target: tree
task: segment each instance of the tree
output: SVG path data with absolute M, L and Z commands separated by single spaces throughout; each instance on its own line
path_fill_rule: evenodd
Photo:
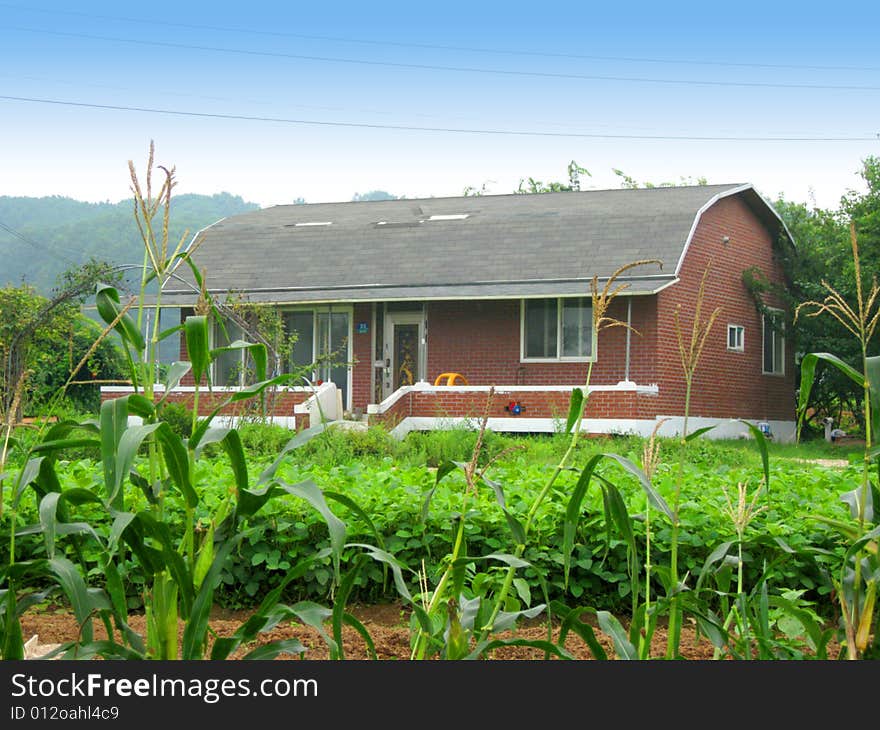
M 378 201 L 385 200 L 394 200 L 401 199 L 401 196 L 394 195 L 384 190 L 373 190 L 362 194 L 356 193 L 352 198 L 352 202 Z
M 670 182 L 653 183 L 651 182 L 639 182 L 619 169 L 612 167 L 612 172 L 622 179 L 621 187 L 626 189 L 689 186 L 704 186 L 708 184 L 707 178 L 701 176 L 697 178 L 689 177 L 680 177 L 678 183 Z
M 25 412 L 35 411 L 45 406 L 61 391 L 71 406 L 83 410 L 92 410 L 98 406 L 99 393 L 92 381 L 117 378 L 121 372 L 121 353 L 110 340 L 102 337 L 101 327 L 80 312 L 79 306 L 87 295 L 93 292 L 98 281 L 119 279 L 107 264 L 92 260 L 87 264 L 64 272 L 52 299 L 42 296 L 30 285 L 6 286 L 0 292 L 0 420 L 15 421 Z
M 862 163 L 860 175 L 867 185 L 867 192 L 850 190 L 841 199 L 839 208 L 835 210 L 821 209 L 779 199 L 773 204 L 791 233 L 798 253 L 792 257 L 783 257 L 782 262 L 791 283 L 789 289 L 777 293 L 786 298 L 792 311 L 803 301 L 822 301 L 827 293 L 825 282 L 847 301 L 856 300 L 854 268 L 850 238 L 850 222 L 855 226 L 859 242 L 863 290 L 870 290 L 871 279 L 880 268 L 880 159 L 868 156 Z M 822 368 L 817 375 L 811 394 L 806 424 L 815 426 L 828 416 L 844 426 L 851 415 L 859 429 L 864 425 L 859 390 L 851 380 L 834 368 Z M 796 359 L 808 352 L 829 352 L 851 364 L 859 363 L 861 356 L 858 344 L 842 324 L 832 318 L 801 317 L 790 323 L 791 340 L 796 348 Z M 868 355 L 880 353 L 880 342 L 871 342 Z
M 552 182 L 546 184 L 531 177 L 523 180 L 521 177 L 518 188 L 514 192 L 518 194 L 536 194 L 553 192 L 576 191 L 580 191 L 580 176 L 584 174 L 591 177 L 591 173 L 586 168 L 579 166 L 575 160 L 571 160 L 567 168 L 569 178 L 568 183 Z

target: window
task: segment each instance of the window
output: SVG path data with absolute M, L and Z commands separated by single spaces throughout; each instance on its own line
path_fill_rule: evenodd
M 744 351 L 744 327 L 737 325 L 729 324 L 727 330 L 727 349 L 740 352 Z
M 521 357 L 525 360 L 586 360 L 591 358 L 593 354 L 592 312 L 590 300 L 586 298 L 544 299 L 524 300 L 522 307 Z
M 296 340 L 292 348 L 288 361 L 283 368 L 283 372 L 290 373 L 321 360 L 320 364 L 305 374 L 313 381 L 333 381 L 342 392 L 344 404 L 348 402 L 349 361 L 351 360 L 350 345 L 351 309 L 314 309 L 292 310 L 283 312 L 285 335 L 296 335 Z M 304 383 L 293 383 L 298 386 Z
M 213 361 L 213 384 L 217 386 L 238 386 L 243 384 L 247 368 L 246 349 L 235 349 L 216 354 Z M 225 347 L 238 340 L 246 339 L 240 326 L 230 321 L 223 323 L 216 322 L 213 328 L 213 340 L 212 349 Z
M 296 339 L 292 347 L 288 363 L 283 368 L 283 372 L 290 373 L 302 367 L 313 364 L 314 358 L 313 346 L 314 342 L 314 312 L 309 310 L 295 311 L 285 312 L 283 316 L 284 329 L 286 337 L 296 335 Z
M 784 336 L 784 324 L 781 310 L 771 310 L 763 315 L 763 372 L 767 374 L 780 375 L 784 374 L 785 341 Z

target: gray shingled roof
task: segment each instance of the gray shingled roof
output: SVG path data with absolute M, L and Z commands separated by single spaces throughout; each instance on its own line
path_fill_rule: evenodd
M 743 194 L 754 208 L 765 207 L 764 218 L 773 219 L 772 211 L 750 185 L 709 185 L 679 187 L 336 203 L 276 206 L 223 219 L 199 233 L 193 260 L 204 271 L 209 292 L 244 291 L 253 302 L 375 301 L 404 299 L 499 298 L 587 294 L 592 276 L 607 277 L 620 267 L 635 260 L 657 258 L 664 262 L 662 270 L 653 264 L 627 271 L 628 294 L 651 293 L 675 281 L 676 270 L 700 210 L 719 195 Z M 193 286 L 172 278 L 162 295 L 165 305 L 192 303 Z M 189 268 L 180 266 L 176 273 L 191 283 Z M 430 219 L 434 216 L 462 216 L 467 218 Z

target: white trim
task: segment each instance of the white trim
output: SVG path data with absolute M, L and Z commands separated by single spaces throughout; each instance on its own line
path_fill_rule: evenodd
M 332 382 L 326 382 L 316 388 L 310 388 L 312 395 L 306 400 L 294 405 L 293 411 L 295 415 L 308 415 L 310 419 L 310 424 L 315 425 L 322 422 L 330 422 L 342 419 L 343 414 L 338 412 L 337 401 L 338 387 Z
M 230 428 L 236 428 L 241 422 L 248 423 L 253 421 L 253 416 L 239 416 L 217 415 L 212 421 L 212 425 Z M 289 416 L 267 416 L 268 422 L 274 425 L 279 425 L 287 428 L 294 432 L 296 431 L 295 417 Z M 126 423 L 130 426 L 139 426 L 143 424 L 143 419 L 139 416 L 133 415 L 129 415 Z
M 213 386 L 209 389 L 206 385 L 198 386 L 199 393 L 204 394 L 233 393 L 248 390 L 251 386 Z M 101 386 L 100 393 L 123 393 L 128 394 L 142 391 L 137 391 L 131 386 Z M 279 391 L 288 392 L 314 392 L 315 388 L 308 386 L 283 386 L 279 385 L 274 387 Z M 170 393 L 193 393 L 197 390 L 196 386 L 184 386 L 178 385 L 171 389 Z M 163 393 L 167 390 L 165 384 L 155 384 L 153 387 L 154 393 Z
M 794 240 L 787 226 L 779 214 L 773 207 L 754 187 L 751 183 L 747 183 L 716 194 L 699 209 L 696 214 L 675 269 L 673 274 L 678 278 L 685 258 L 700 221 L 705 212 L 721 199 L 741 193 L 747 190 L 753 190 L 767 208 L 778 221 L 783 230 L 784 230 L 790 241 Z
M 204 227 L 195 233 L 190 240 L 190 241 L 183 253 L 189 253 L 199 236 L 210 228 L 224 221 L 229 216 L 225 216 Z M 169 274 L 174 274 L 176 270 L 183 262 L 183 257 L 180 257 L 170 269 Z M 193 286 L 193 290 L 198 293 L 197 289 Z M 171 280 L 170 276 L 166 283 Z M 190 305 L 181 305 L 184 306 L 192 306 Z
M 733 323 L 728 323 L 727 328 L 727 350 L 734 352 L 745 352 L 745 347 L 744 337 L 745 333 L 745 326 Z M 730 333 L 731 329 L 739 330 L 740 335 L 739 339 L 741 343 L 737 346 L 731 347 L 730 342 Z
M 373 415 L 385 414 L 399 399 L 412 392 L 417 392 L 429 395 L 435 395 L 449 393 L 488 393 L 490 388 L 494 388 L 494 393 L 504 395 L 515 393 L 546 392 L 570 393 L 576 388 L 583 389 L 583 385 L 529 385 L 491 386 L 481 385 L 469 386 L 457 385 L 447 386 L 443 385 L 434 386 L 424 381 L 420 381 L 414 385 L 402 387 L 378 404 L 368 404 L 367 413 Z M 647 395 L 656 395 L 660 392 L 657 384 L 639 385 L 631 381 L 621 381 L 616 384 L 610 385 L 590 385 L 588 390 L 590 394 L 596 392 L 631 392 Z
M 521 299 L 538 299 L 559 297 L 561 295 L 535 294 L 512 294 L 478 296 L 462 295 L 423 296 L 419 297 L 378 297 L 335 299 L 249 301 L 249 305 L 258 306 L 268 306 L 307 307 L 317 305 L 343 304 L 348 305 L 376 303 L 391 303 L 465 301 L 505 301 Z M 638 297 L 654 295 L 681 281 L 676 277 L 651 290 L 630 292 L 623 289 L 616 295 L 622 297 Z M 195 306 L 195 293 L 176 290 L 172 292 L 165 292 L 166 296 L 193 295 L 193 302 L 183 303 L 162 303 L 162 308 L 180 309 Z M 208 293 L 221 295 L 227 292 L 220 290 L 212 290 Z M 562 297 L 580 297 L 584 294 L 569 294 Z
M 620 435 L 633 435 L 649 438 L 663 417 L 659 416 L 654 419 L 584 419 L 581 424 L 581 433 Z M 465 427 L 475 430 L 479 427 L 480 418 L 406 417 L 389 433 L 400 440 L 412 431 L 440 430 Z M 565 421 L 551 418 L 502 418 L 488 418 L 487 428 L 496 432 L 529 433 L 556 433 L 561 431 Z M 752 439 L 750 430 L 737 419 L 707 418 L 690 418 L 688 429 L 692 432 L 698 428 L 713 426 L 713 430 L 704 434 L 704 438 L 713 440 L 742 439 Z M 774 441 L 785 443 L 795 442 L 796 425 L 795 421 L 768 421 Z M 658 436 L 673 437 L 679 435 L 683 418 L 679 416 L 666 421 L 658 430 Z
M 397 325 L 418 325 L 418 346 L 415 378 L 416 382 L 422 382 L 427 370 L 427 313 L 423 305 L 419 310 L 405 311 L 385 311 L 383 322 L 383 361 L 390 361 L 392 385 L 394 380 L 394 330 Z M 382 381 L 382 390 L 384 394 L 388 388 L 383 367 Z
M 761 360 L 761 369 L 762 375 L 781 377 L 785 376 L 786 335 L 784 326 L 781 334 L 782 352 L 778 355 L 780 367 L 780 371 L 768 371 L 764 369 L 765 361 L 766 321 L 767 317 L 766 313 L 762 313 Z M 784 314 L 784 310 L 779 308 L 771 307 L 767 307 L 767 310 Z M 774 363 L 777 355 L 774 351 Z
M 351 304 L 380 302 L 406 302 L 478 300 L 483 301 L 569 297 L 585 296 L 579 293 L 565 294 L 553 294 L 546 292 L 531 294 L 508 293 L 504 294 L 476 295 L 469 294 L 390 297 L 386 296 L 360 298 L 250 301 L 249 304 L 261 306 L 309 306 L 315 304 Z M 558 283 L 571 284 L 583 282 L 588 293 L 592 278 L 561 281 L 553 279 L 538 279 L 519 282 L 498 281 L 470 283 L 464 286 L 513 285 L 529 285 L 545 283 Z M 679 277 L 675 276 L 654 288 L 640 291 L 629 291 L 625 288 L 620 290 L 616 296 L 648 296 L 656 294 L 679 281 Z M 375 283 L 366 285 L 338 285 L 331 288 L 336 290 L 381 288 L 385 289 L 414 288 L 410 285 L 399 286 Z M 304 288 L 267 287 L 263 288 L 248 288 L 247 293 L 274 292 L 299 292 L 312 289 L 320 291 L 327 289 L 322 287 Z M 621 278 L 616 281 L 622 285 L 650 279 L 667 279 L 666 276 L 647 275 Z M 197 292 L 177 289 L 163 291 L 165 296 L 190 296 Z M 171 308 L 192 307 L 195 302 L 162 304 Z M 209 294 L 222 295 L 229 291 L 221 289 L 207 289 Z M 610 277 L 598 277 L 599 282 L 607 281 Z M 431 285 L 418 285 L 424 289 L 436 285 Z
M 747 439 L 752 437 L 749 430 L 741 421 L 746 421 L 757 427 L 761 423 L 769 424 L 772 439 L 776 442 L 785 443 L 794 442 L 796 435 L 796 421 L 746 418 L 742 419 L 732 419 L 701 417 L 688 417 L 688 432 L 692 433 L 698 429 L 712 426 L 713 430 L 706 433 L 705 437 L 713 439 Z M 683 416 L 667 416 L 657 415 L 657 421 L 666 420 L 658 430 L 658 435 L 665 437 L 673 437 L 680 436 L 683 429 Z

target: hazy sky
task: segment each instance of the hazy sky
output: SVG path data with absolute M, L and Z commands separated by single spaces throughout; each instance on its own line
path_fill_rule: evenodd
M 156 163 L 177 167 L 178 193 L 230 192 L 262 205 L 345 200 L 375 188 L 410 197 L 461 195 L 467 185 L 507 194 L 525 177 L 565 181 L 571 159 L 591 171 L 582 188 L 619 188 L 615 167 L 641 182 L 663 183 L 705 177 L 711 183 L 752 182 L 763 195 L 835 208 L 846 189 L 863 189 L 857 170 L 866 156 L 880 154 L 880 3 L 738 2 L 731 3 L 545 2 L 234 2 L 21 2 L 0 4 L 0 195 L 61 195 L 92 201 L 129 199 L 128 159 L 143 171 L 150 140 L 156 140 Z

